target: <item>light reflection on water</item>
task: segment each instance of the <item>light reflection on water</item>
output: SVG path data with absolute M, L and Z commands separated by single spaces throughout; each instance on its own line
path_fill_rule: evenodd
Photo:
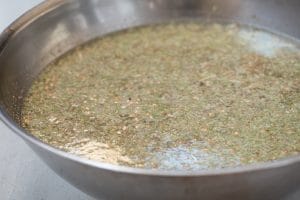
M 173 147 L 161 150 L 154 153 L 150 156 L 149 160 L 154 160 L 159 164 L 158 169 L 177 170 L 203 170 L 208 169 L 213 167 L 217 169 L 230 164 L 236 166 L 241 165 L 240 158 L 232 154 L 231 150 L 225 149 L 220 149 L 212 151 L 208 151 L 209 147 L 205 142 L 197 142 L 187 145 L 181 145 L 177 147 Z
M 268 57 L 272 57 L 276 56 L 276 54 L 283 50 L 288 51 L 297 51 L 297 50 L 296 46 L 289 42 L 288 42 L 273 34 L 259 30 L 255 30 L 243 29 L 239 31 L 239 38 L 245 41 L 248 46 L 249 44 L 249 48 L 253 50 L 255 52 L 261 55 Z

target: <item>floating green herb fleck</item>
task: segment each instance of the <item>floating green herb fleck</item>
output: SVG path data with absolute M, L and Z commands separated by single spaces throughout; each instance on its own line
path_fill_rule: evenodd
M 204 25 L 191 23 L 150 26 L 125 31 L 107 36 L 77 49 L 52 64 L 44 71 L 33 85 L 24 104 L 23 115 L 23 126 L 43 141 L 63 150 L 100 161 L 136 167 L 170 169 L 195 169 L 220 168 L 272 160 L 300 153 L 299 113 L 300 109 L 300 53 L 291 44 L 282 42 L 275 53 L 277 43 L 273 41 L 272 52 L 260 53 L 270 49 L 255 46 L 255 42 L 260 42 L 260 31 L 241 28 L 236 26 Z M 269 39 L 278 37 L 265 33 L 269 35 Z

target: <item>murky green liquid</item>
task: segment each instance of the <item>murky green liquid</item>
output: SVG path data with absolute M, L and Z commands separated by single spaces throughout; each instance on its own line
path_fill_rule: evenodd
M 25 102 L 23 113 L 23 127 L 44 141 L 56 147 L 87 158 L 110 163 L 143 168 L 178 169 L 186 169 L 193 170 L 228 167 L 273 160 L 300 153 L 300 52 L 293 44 L 266 32 L 241 28 L 233 25 L 228 26 L 192 24 L 171 24 L 134 29 L 110 35 L 93 42 L 70 53 L 48 67 L 37 80 L 32 87 Z

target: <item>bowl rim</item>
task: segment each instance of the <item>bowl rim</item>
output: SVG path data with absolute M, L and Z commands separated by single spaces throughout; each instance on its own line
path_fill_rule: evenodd
M 82 164 L 90 166 L 95 168 L 121 173 L 152 176 L 175 177 L 186 177 L 209 176 L 220 176 L 244 173 L 248 173 L 256 171 L 262 171 L 285 167 L 298 163 L 300 163 L 300 154 L 283 158 L 277 160 L 257 163 L 253 164 L 234 167 L 230 167 L 222 169 L 194 170 L 173 170 L 151 169 L 137 168 L 124 166 L 91 160 L 61 150 L 45 143 L 28 132 L 21 127 L 5 112 L 1 104 L 0 106 L 0 120 L 10 129 L 24 140 L 56 155 L 57 156 Z M 5 29 L 0 35 L 0 55 L 11 38 L 29 24 L 33 22 L 40 17 L 57 8 L 72 1 L 70 0 L 53 0 L 51 1 L 45 1 L 30 9 L 18 18 Z

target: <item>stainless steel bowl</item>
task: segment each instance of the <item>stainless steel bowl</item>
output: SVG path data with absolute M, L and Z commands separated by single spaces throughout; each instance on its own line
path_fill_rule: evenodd
M 83 191 L 97 198 L 110 199 L 249 199 L 282 199 L 300 188 L 300 156 L 292 157 L 267 163 L 231 169 L 204 171 L 169 171 L 138 169 L 95 162 L 83 159 L 56 149 L 40 141 L 19 126 L 23 98 L 35 77 L 51 62 L 73 48 L 93 39 L 108 33 L 135 26 L 178 20 L 190 20 L 235 22 L 266 28 L 300 40 L 300 1 L 296 0 L 154 0 L 53 0 L 44 2 L 21 17 L 5 30 L 0 37 L 0 117 L 6 125 L 26 141 L 31 148 L 59 175 Z

